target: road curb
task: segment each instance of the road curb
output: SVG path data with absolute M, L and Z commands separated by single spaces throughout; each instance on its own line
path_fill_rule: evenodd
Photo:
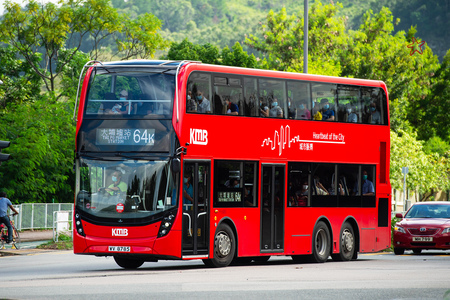
M 25 255 L 32 255 L 42 253 L 46 253 L 60 251 L 60 250 L 39 249 L 2 249 L 4 250 L 0 250 L 0 257 L 6 256 Z

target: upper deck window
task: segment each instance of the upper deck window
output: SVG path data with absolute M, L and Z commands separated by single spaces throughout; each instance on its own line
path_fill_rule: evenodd
M 251 76 L 236 74 L 230 74 L 199 72 L 192 72 L 189 77 L 187 84 L 186 99 L 186 112 L 194 113 L 287 119 L 369 124 L 380 125 L 389 125 L 388 118 L 387 96 L 383 88 L 358 85 L 347 85 L 334 83 Z
M 137 69 L 111 68 L 106 70 L 100 68 L 93 71 L 90 79 L 90 83 L 88 91 L 85 112 L 86 116 L 122 118 L 162 118 L 171 118 L 173 104 L 175 84 L 173 74 L 158 72 L 149 72 L 144 68 Z

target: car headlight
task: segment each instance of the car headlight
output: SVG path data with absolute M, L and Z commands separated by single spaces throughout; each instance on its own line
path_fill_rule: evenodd
M 403 233 L 406 233 L 404 228 L 396 225 L 394 228 L 395 231 Z
M 450 227 L 446 228 L 445 228 L 442 233 L 444 234 L 445 233 L 450 233 Z

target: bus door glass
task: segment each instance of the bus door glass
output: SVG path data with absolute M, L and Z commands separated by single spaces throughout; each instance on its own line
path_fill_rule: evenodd
M 208 252 L 209 212 L 208 208 L 210 191 L 210 162 L 186 162 L 184 167 L 182 195 L 183 215 L 183 255 L 188 255 L 207 254 Z
M 284 222 L 284 201 L 285 197 L 284 193 L 285 181 L 285 169 L 284 165 L 262 165 L 261 196 L 261 252 L 278 252 L 283 250 L 283 235 L 284 230 L 283 226 Z

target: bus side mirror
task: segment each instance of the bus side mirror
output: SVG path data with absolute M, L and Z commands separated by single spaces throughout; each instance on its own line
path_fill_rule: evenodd
M 181 163 L 179 158 L 174 158 L 171 162 L 171 169 L 173 173 L 179 173 L 181 170 Z

